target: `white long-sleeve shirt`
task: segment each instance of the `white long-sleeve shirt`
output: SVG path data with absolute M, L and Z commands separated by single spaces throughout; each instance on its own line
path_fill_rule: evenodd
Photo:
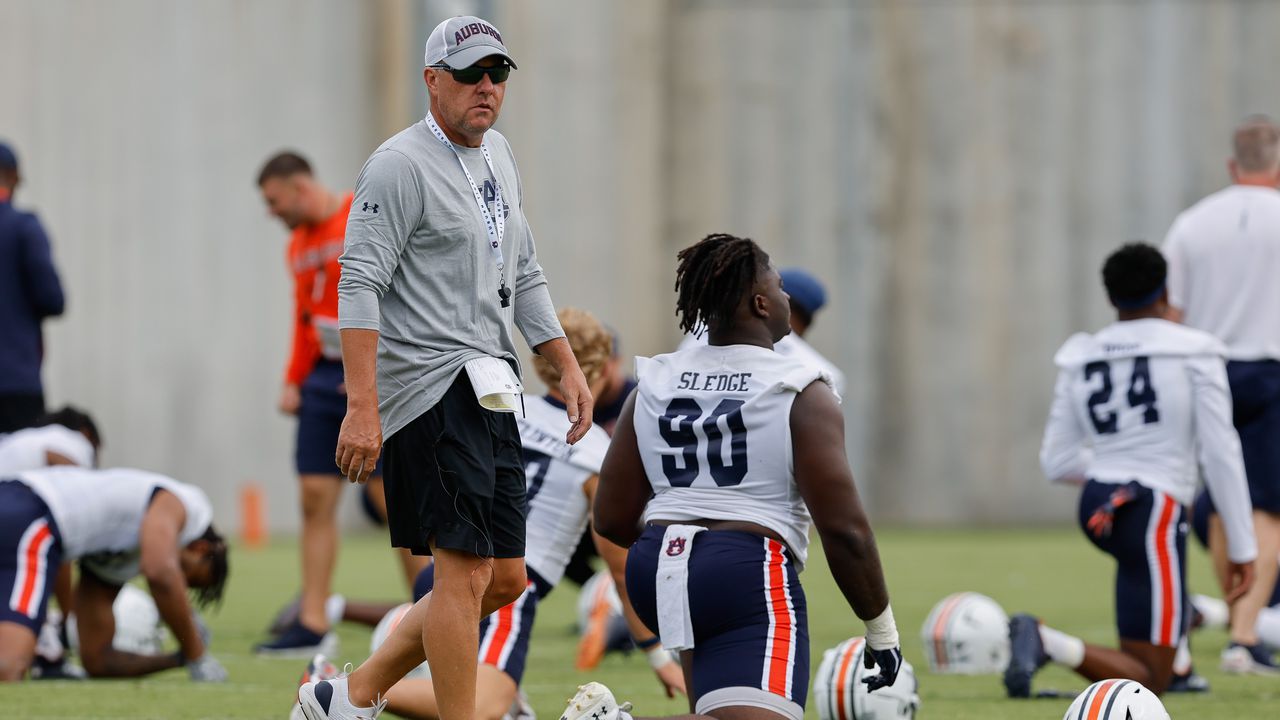
M 1133 480 L 1168 494 L 1184 505 L 1192 503 L 1197 486 L 1197 458 L 1225 527 L 1231 561 L 1244 563 L 1257 557 L 1250 502 L 1238 436 L 1232 424 L 1232 404 L 1225 368 L 1225 346 L 1209 334 L 1164 320 L 1146 319 L 1113 323 L 1095 334 L 1080 333 L 1071 337 L 1054 356 L 1060 372 L 1039 458 L 1044 474 L 1053 481 L 1084 477 L 1107 483 L 1123 484 Z

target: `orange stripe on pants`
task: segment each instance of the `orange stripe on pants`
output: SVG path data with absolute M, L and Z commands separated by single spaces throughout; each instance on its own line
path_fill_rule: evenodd
M 769 556 L 769 591 L 770 610 L 774 622 L 773 635 L 771 639 L 771 649 L 769 677 L 767 691 L 788 698 L 788 662 L 791 651 L 793 629 L 785 590 L 786 574 L 783 564 L 782 545 L 776 541 L 770 539 L 768 548 Z

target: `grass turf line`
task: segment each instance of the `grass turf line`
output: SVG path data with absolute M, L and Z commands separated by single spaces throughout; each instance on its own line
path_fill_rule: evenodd
M 1030 611 L 1054 626 L 1096 643 L 1113 644 L 1112 563 L 1071 528 L 1042 530 L 879 531 L 878 536 L 907 658 L 915 665 L 921 684 L 921 718 L 1062 718 L 1069 700 L 1012 701 L 1005 699 L 999 677 L 932 676 L 925 668 L 918 631 L 932 604 L 953 591 L 972 590 L 993 596 L 1009 612 Z M 42 682 L 0 687 L 0 712 L 6 717 L 40 720 L 285 718 L 304 662 L 255 658 L 249 650 L 279 606 L 292 596 L 297 584 L 297 547 L 291 538 L 257 551 L 234 549 L 227 600 L 220 612 L 208 615 L 214 632 L 213 650 L 229 669 L 232 681 L 224 686 L 189 683 L 183 670 L 136 681 Z M 524 686 L 540 718 L 554 720 L 577 685 L 591 679 L 602 681 L 646 716 L 685 712 L 684 702 L 665 699 L 643 656 L 608 656 L 598 669 L 588 674 L 574 670 L 577 638 L 571 631 L 577 588 L 567 583 L 540 604 Z M 1262 717 L 1274 712 L 1280 700 L 1280 679 L 1226 676 L 1217 671 L 1217 655 L 1226 640 L 1222 631 L 1204 631 L 1192 637 L 1196 667 L 1214 686 L 1208 695 L 1165 697 L 1171 717 L 1220 718 Z M 345 536 L 334 588 L 356 599 L 393 599 L 404 592 L 400 572 L 383 536 L 370 533 Z M 809 603 L 812 665 L 815 669 L 824 649 L 864 630 L 837 592 L 815 541 L 808 569 L 802 576 Z M 359 662 L 367 653 L 369 630 L 350 625 L 339 628 L 343 649 L 336 662 Z M 1037 675 L 1035 686 L 1078 691 L 1088 684 L 1065 670 L 1050 666 Z M 1194 591 L 1214 592 L 1207 558 L 1198 548 L 1192 550 L 1190 581 Z M 806 717 L 817 717 L 811 700 Z

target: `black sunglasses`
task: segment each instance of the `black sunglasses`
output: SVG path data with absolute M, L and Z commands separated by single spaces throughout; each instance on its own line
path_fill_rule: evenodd
M 429 66 L 433 69 L 443 70 L 451 74 L 454 80 L 462 84 L 471 85 L 478 84 L 486 73 L 494 84 L 500 84 L 507 81 L 512 67 L 507 64 L 500 64 L 489 67 L 483 67 L 476 65 L 467 68 L 457 69 L 441 64 Z

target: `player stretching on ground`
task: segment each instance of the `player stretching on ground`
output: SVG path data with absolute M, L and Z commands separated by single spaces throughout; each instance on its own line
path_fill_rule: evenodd
M 75 598 L 81 660 L 90 677 L 135 677 L 184 666 L 196 681 L 226 681 L 227 673 L 210 652 L 196 625 L 187 595 L 190 588 L 201 606 L 220 601 L 227 574 L 227 546 L 212 526 L 212 508 L 202 490 L 157 474 L 132 469 L 92 470 L 68 466 L 23 472 L 10 478 L 0 478 L 0 596 L 8 601 L 0 610 L 0 680 L 20 680 L 32 662 L 38 631 L 44 621 L 53 573 L 61 559 L 80 560 L 81 572 Z M 113 648 L 115 624 L 112 605 L 121 587 L 137 575 L 145 576 L 160 615 L 179 643 L 179 652 L 162 655 L 141 655 Z
M 535 355 L 533 363 L 539 377 L 548 389 L 546 397 L 525 397 L 525 417 L 517 417 L 527 478 L 526 560 L 529 586 L 520 599 L 481 620 L 476 719 L 500 720 L 514 703 L 525 667 L 537 606 L 562 579 L 577 541 L 587 527 L 601 465 L 610 441 L 602 427 L 594 426 L 575 446 L 564 442 L 571 423 L 566 418 L 563 396 L 557 390 L 561 376 L 550 363 Z M 568 307 L 557 316 L 595 398 L 609 381 L 613 337 L 592 314 Z M 386 693 L 388 711 L 413 720 L 429 720 L 440 716 L 432 679 L 406 678 Z M 631 610 L 622 591 L 624 609 L 636 644 L 647 652 L 649 660 L 669 696 L 685 691 L 681 669 Z M 597 536 L 594 541 L 621 589 L 627 551 Z M 433 567 L 426 567 L 415 582 L 415 599 L 422 598 L 433 588 Z M 307 679 L 326 679 L 310 674 L 325 663 L 313 661 Z
M 1146 244 L 1129 244 L 1112 254 L 1103 266 L 1103 281 L 1119 320 L 1093 335 L 1079 333 L 1068 340 L 1054 358 L 1060 370 L 1040 457 L 1048 479 L 1083 484 L 1078 521 L 1090 540 L 1118 562 L 1115 590 L 1120 650 L 1092 645 L 1048 627 L 1029 615 L 1015 615 L 1010 622 L 1012 657 L 1003 679 L 1010 697 L 1029 697 L 1032 674 L 1050 659 L 1093 681 L 1111 678 L 1133 679 L 1160 695 L 1171 681 L 1176 647 L 1187 627 L 1188 611 L 1185 588 L 1186 507 L 1195 493 L 1197 457 L 1220 508 L 1228 540 L 1230 563 L 1223 590 L 1230 603 L 1250 587 L 1256 550 L 1239 439 L 1234 431 L 1222 344 L 1211 335 L 1167 321 L 1166 262 L 1158 250 Z
M 593 510 L 596 531 L 617 544 L 630 547 L 625 584 L 637 614 L 668 648 L 680 649 L 692 710 L 722 719 L 776 717 L 801 720 L 809 678 L 809 654 L 805 597 L 797 578 L 806 557 L 811 513 L 835 579 L 855 613 L 866 621 L 870 657 L 880 664 L 880 673 L 869 680 L 871 690 L 893 683 L 901 663 L 898 637 L 873 537 L 845 458 L 843 419 L 829 379 L 817 369 L 775 353 L 771 348 L 790 331 L 788 297 L 765 252 L 750 240 L 717 233 L 680 252 L 676 285 L 681 329 L 707 326 L 710 345 L 637 361 L 639 385 L 625 406 L 604 464 Z M 564 720 L 629 718 L 602 684 L 583 685 L 564 713 Z

